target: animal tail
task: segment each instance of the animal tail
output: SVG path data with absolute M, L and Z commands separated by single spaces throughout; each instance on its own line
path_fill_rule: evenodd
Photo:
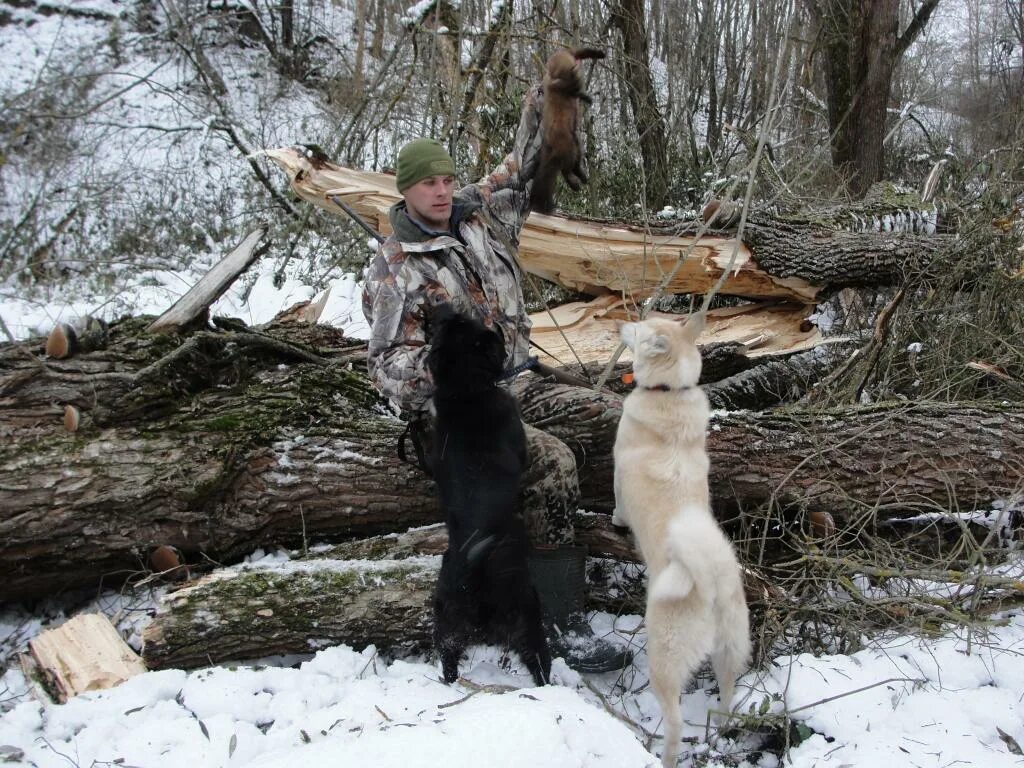
M 600 49 L 587 47 L 572 49 L 573 56 L 578 60 L 587 59 L 604 59 L 606 55 L 604 51 Z
M 649 599 L 660 602 L 684 600 L 698 584 L 698 580 L 704 580 L 709 574 L 709 568 L 703 567 L 697 569 L 696 565 L 705 566 L 708 557 L 707 546 L 710 535 L 713 541 L 722 535 L 704 509 L 689 509 L 685 505 L 681 513 L 669 523 L 666 539 L 668 551 L 668 564 L 649 586 Z M 706 595 L 712 592 L 702 590 Z

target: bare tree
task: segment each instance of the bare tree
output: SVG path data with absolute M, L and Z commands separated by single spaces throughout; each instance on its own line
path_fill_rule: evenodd
M 820 62 L 824 69 L 827 92 L 828 116 L 833 164 L 845 175 L 854 194 L 861 197 L 873 183 L 884 178 L 885 168 L 883 144 L 894 70 L 908 48 L 921 33 L 940 0 L 925 0 L 917 7 L 909 24 L 900 32 L 900 0 L 806 0 L 806 4 L 818 27 Z
M 659 209 L 664 205 L 669 184 L 668 171 L 668 148 L 665 125 L 659 105 L 650 68 L 645 7 L 643 0 L 619 0 L 612 8 L 612 18 L 622 35 L 622 54 L 621 58 L 622 74 L 630 103 L 638 136 L 645 177 L 645 197 L 648 208 Z

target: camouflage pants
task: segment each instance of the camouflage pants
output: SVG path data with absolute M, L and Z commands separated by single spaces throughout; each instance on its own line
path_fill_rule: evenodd
M 539 547 L 574 543 L 572 516 L 578 507 L 579 493 L 575 456 L 567 445 L 557 438 L 529 425 L 524 425 L 527 443 L 527 466 L 523 474 L 521 492 L 523 514 L 532 544 Z
M 510 388 L 518 400 L 526 427 L 529 456 L 523 484 L 523 507 L 533 546 L 570 544 L 574 541 L 572 521 L 575 510 L 581 506 L 592 511 L 611 512 L 609 504 L 614 467 L 612 449 L 622 410 L 622 397 L 606 390 L 599 391 L 557 383 L 531 372 L 515 378 Z

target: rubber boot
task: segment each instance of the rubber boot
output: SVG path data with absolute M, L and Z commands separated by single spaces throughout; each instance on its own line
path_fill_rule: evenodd
M 623 668 L 632 661 L 632 653 L 596 636 L 584 616 L 586 555 L 586 546 L 562 545 L 551 549 L 531 549 L 527 560 L 531 577 L 540 599 L 552 657 L 562 656 L 569 667 L 579 672 L 592 673 L 610 672 Z

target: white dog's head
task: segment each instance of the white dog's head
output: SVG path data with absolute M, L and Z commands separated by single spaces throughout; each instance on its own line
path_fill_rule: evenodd
M 678 321 L 658 318 L 637 322 L 624 322 L 619 324 L 620 338 L 631 349 L 634 359 L 634 375 L 637 385 L 647 387 L 665 386 L 673 389 L 696 386 L 700 376 L 702 362 L 696 341 L 704 327 L 704 315 L 696 314 L 683 321 Z

